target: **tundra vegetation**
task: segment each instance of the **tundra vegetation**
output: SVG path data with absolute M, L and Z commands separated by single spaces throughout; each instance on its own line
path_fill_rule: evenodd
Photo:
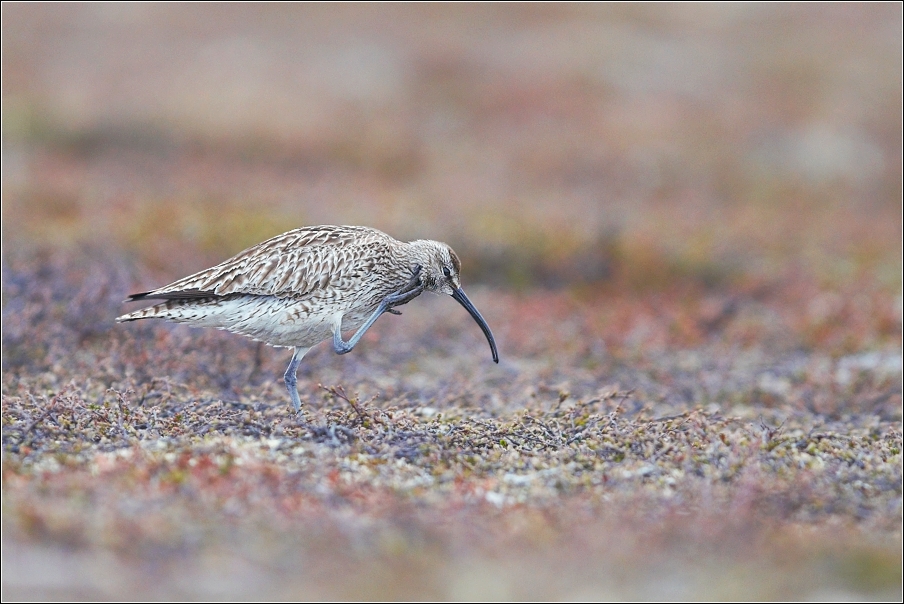
M 902 525 L 901 6 L 897 4 L 680 6 L 82 5 L 3 4 L 2 507 L 3 599 L 215 599 L 901 599 Z M 351 354 L 337 357 L 326 342 L 304 357 L 298 385 L 311 427 L 293 416 L 281 377 L 291 353 L 225 333 L 152 322 L 114 325 L 126 295 L 169 283 L 287 229 L 314 224 L 367 224 L 400 238 L 448 241 L 463 260 L 462 283 L 496 335 L 502 362 L 494 365 L 478 327 L 453 300 L 425 295 L 380 320 Z

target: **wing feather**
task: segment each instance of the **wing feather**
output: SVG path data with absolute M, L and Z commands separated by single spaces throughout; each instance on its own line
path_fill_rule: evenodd
M 342 279 L 349 273 L 360 273 L 365 266 L 373 266 L 367 257 L 386 253 L 391 246 L 400 243 L 380 231 L 364 227 L 319 226 L 299 228 L 279 235 L 247 249 L 219 264 L 152 291 L 130 296 L 129 301 L 148 299 L 192 299 L 221 296 L 237 293 L 283 297 L 302 297 Z

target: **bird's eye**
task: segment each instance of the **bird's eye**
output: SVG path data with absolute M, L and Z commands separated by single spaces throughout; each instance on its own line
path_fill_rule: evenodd
M 444 266 L 442 270 L 445 277 L 448 278 L 451 276 L 450 270 L 446 267 Z

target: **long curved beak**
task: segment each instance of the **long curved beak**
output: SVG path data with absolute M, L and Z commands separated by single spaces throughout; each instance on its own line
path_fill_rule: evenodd
M 482 330 L 488 341 L 491 349 L 494 362 L 498 364 L 499 360 L 496 344 L 491 331 L 485 320 L 467 297 L 462 289 L 458 288 L 453 291 L 452 297 L 464 307 L 478 324 Z

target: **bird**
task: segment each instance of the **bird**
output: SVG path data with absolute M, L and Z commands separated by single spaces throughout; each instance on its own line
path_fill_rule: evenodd
M 155 301 L 153 305 L 115 318 L 118 323 L 157 318 L 199 327 L 211 327 L 246 336 L 274 347 L 294 348 L 293 354 L 283 377 L 296 415 L 303 408 L 297 389 L 297 370 L 302 359 L 311 348 L 330 337 L 336 354 L 349 354 L 383 313 L 402 314 L 395 308 L 408 303 L 424 292 L 449 295 L 468 311 L 488 340 L 494 363 L 500 362 L 496 343 L 487 322 L 465 294 L 460 281 L 461 261 L 449 245 L 434 240 L 399 241 L 379 230 L 370 227 L 321 225 L 297 228 L 263 241 L 212 267 L 153 290 L 130 295 L 124 302 Z M 355 331 L 347 341 L 342 332 Z

